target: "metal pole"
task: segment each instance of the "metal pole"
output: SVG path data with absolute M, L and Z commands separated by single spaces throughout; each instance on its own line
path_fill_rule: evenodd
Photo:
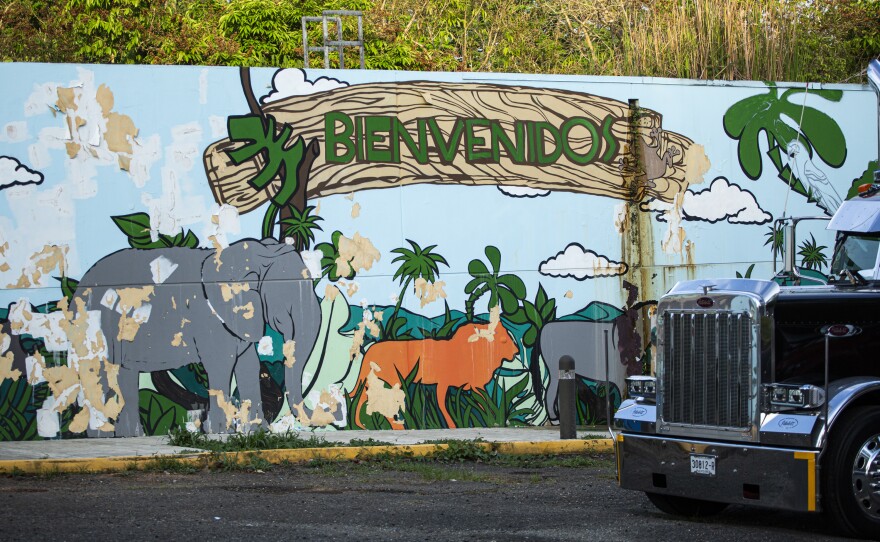
M 606 329 L 604 333 L 605 361 L 605 379 L 606 417 L 606 421 L 609 432 L 613 439 L 614 435 L 612 427 L 610 389 L 609 349 L 608 329 Z
M 558 399 L 560 430 L 560 439 L 576 439 L 576 402 L 575 360 L 570 356 L 564 355 L 559 360 L 559 374 Z

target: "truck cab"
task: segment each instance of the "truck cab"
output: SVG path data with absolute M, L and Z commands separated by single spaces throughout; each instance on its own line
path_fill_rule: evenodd
M 628 378 L 626 399 L 614 417 L 619 486 L 644 492 L 659 509 L 672 514 L 703 515 L 714 513 L 733 503 L 807 512 L 825 512 L 848 535 L 880 538 L 880 265 L 880 183 L 875 183 L 841 205 L 827 227 L 837 232 L 828 285 L 804 286 L 791 260 L 777 280 L 723 279 L 678 282 L 658 303 L 655 375 Z M 785 234 L 794 244 L 793 228 Z

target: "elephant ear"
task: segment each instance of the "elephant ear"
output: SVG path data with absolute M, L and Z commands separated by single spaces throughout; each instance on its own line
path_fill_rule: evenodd
M 228 330 L 240 339 L 249 342 L 258 342 L 264 334 L 265 324 L 264 308 L 260 292 L 260 270 L 256 262 L 256 252 L 260 242 L 251 239 L 234 243 L 225 249 L 213 252 L 202 264 L 202 282 L 207 301 Z

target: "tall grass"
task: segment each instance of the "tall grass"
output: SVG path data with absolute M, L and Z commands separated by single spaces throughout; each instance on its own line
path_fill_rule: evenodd
M 790 78 L 797 72 L 799 13 L 779 0 L 679 0 L 671 2 L 652 2 L 633 10 L 632 2 L 626 2 L 620 15 L 622 34 L 619 69 L 622 73 L 684 78 L 737 80 L 744 79 L 778 80 Z

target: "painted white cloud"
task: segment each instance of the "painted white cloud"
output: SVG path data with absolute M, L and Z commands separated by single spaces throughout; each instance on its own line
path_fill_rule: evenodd
M 561 252 L 541 263 L 539 267 L 540 274 L 561 277 L 570 277 L 580 280 L 602 276 L 616 276 L 624 274 L 627 269 L 627 264 L 610 260 L 606 257 L 584 247 L 577 243 L 571 243 Z
M 728 182 L 725 177 L 717 177 L 712 183 L 709 188 L 699 192 L 685 191 L 681 212 L 681 218 L 690 221 L 703 221 L 714 223 L 724 220 L 734 224 L 764 224 L 772 220 L 772 215 L 763 210 L 752 193 Z M 657 220 L 663 222 L 668 222 L 674 206 L 658 200 L 652 199 L 640 205 L 642 211 L 651 211 L 660 213 Z
M 44 179 L 42 173 L 30 169 L 22 164 L 16 158 L 5 156 L 0 156 L 0 190 L 16 185 L 40 184 Z
M 272 84 L 273 91 L 261 98 L 261 103 L 265 104 L 292 96 L 302 96 L 349 86 L 348 83 L 326 77 L 320 77 L 314 81 L 309 81 L 304 70 L 297 68 L 277 70 L 273 77 Z
M 501 192 L 508 196 L 520 198 L 526 197 L 530 198 L 546 196 L 550 194 L 550 190 L 516 186 L 505 186 L 500 184 L 496 186 Z

